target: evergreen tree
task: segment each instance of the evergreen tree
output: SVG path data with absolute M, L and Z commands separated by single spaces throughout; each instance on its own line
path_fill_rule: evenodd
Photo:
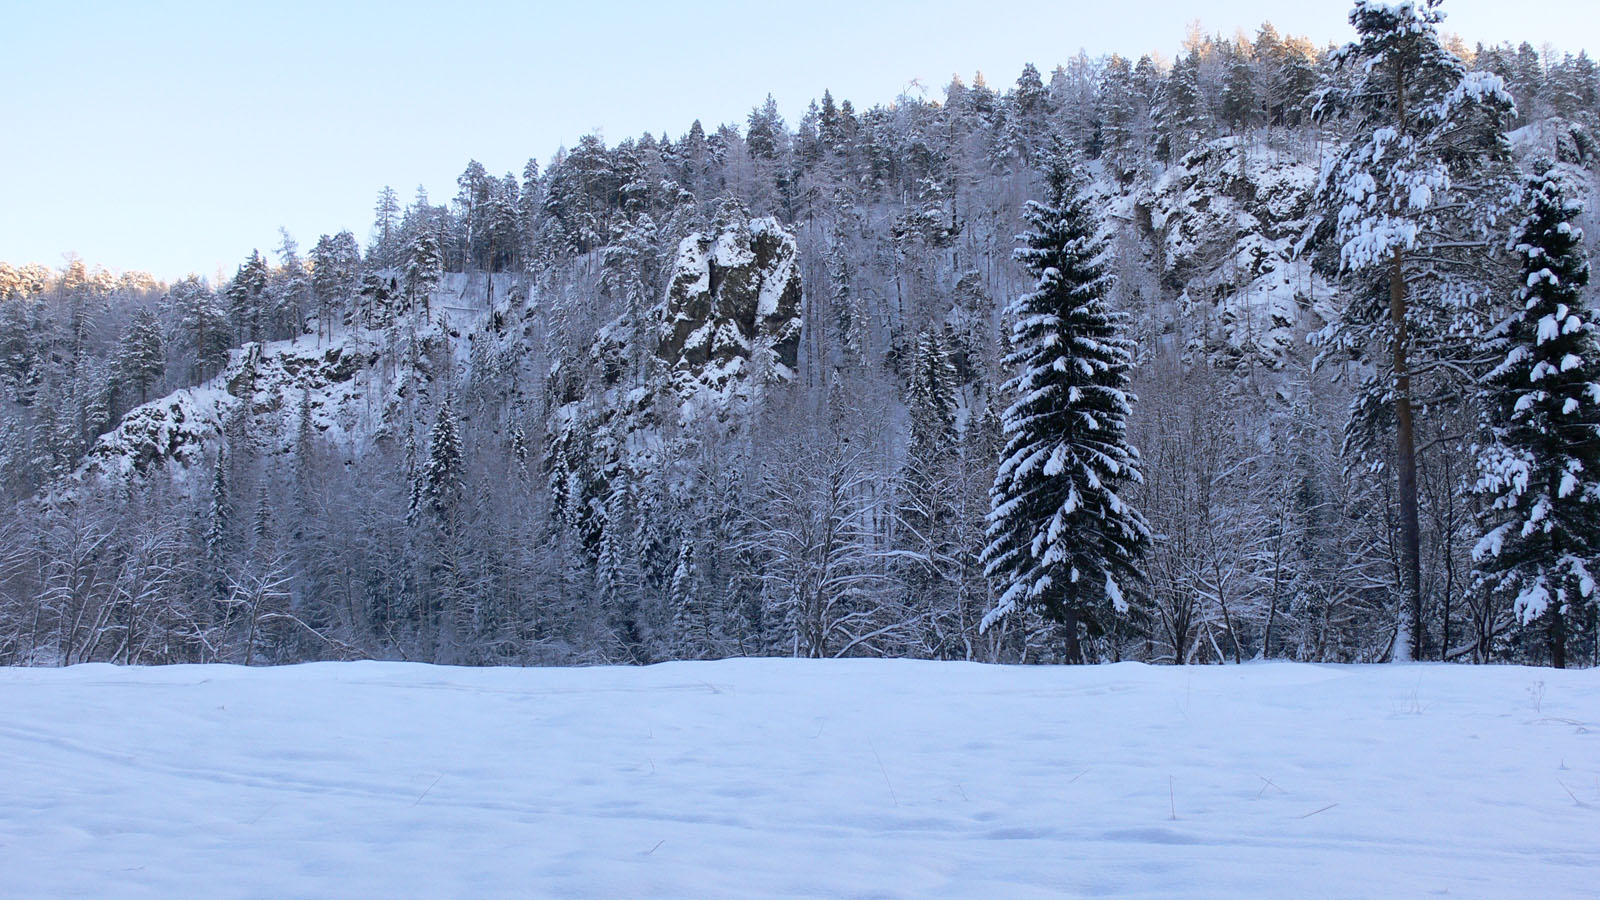
M 1461 324 L 1488 251 L 1484 221 L 1503 189 L 1496 175 L 1509 153 L 1500 125 L 1511 104 L 1499 77 L 1471 72 L 1439 42 L 1439 0 L 1391 5 L 1373 0 L 1358 0 L 1349 17 L 1360 37 L 1333 55 L 1338 68 L 1354 77 L 1350 83 L 1331 82 L 1318 99 L 1319 114 L 1346 114 L 1356 125 L 1350 142 L 1325 167 L 1319 194 L 1350 289 L 1342 319 L 1320 336 L 1327 345 L 1362 352 L 1380 371 L 1358 394 L 1353 412 L 1352 447 L 1394 465 L 1397 477 L 1401 563 L 1401 607 L 1393 653 L 1394 660 L 1420 658 L 1425 648 L 1414 410 L 1425 397 L 1415 377 L 1428 363 L 1473 350 L 1472 328 Z M 1393 429 L 1393 454 L 1378 452 L 1379 437 Z
M 1255 85 L 1256 71 L 1248 54 L 1249 45 L 1241 43 L 1229 53 L 1221 98 L 1222 116 L 1235 133 L 1245 132 L 1255 124 L 1258 102 Z
M 270 272 L 264 310 L 263 336 L 268 339 L 280 339 L 303 332 L 311 286 L 308 274 L 298 252 L 298 244 L 285 229 L 280 228 L 281 241 L 278 249 L 281 265 L 276 271 Z
M 686 541 L 680 544 L 679 554 L 670 580 L 669 593 L 672 606 L 674 639 L 673 656 L 680 659 L 699 659 L 704 657 L 711 644 L 711 631 L 708 610 L 697 584 L 698 573 L 695 562 L 693 541 Z
M 116 370 L 121 386 L 136 390 L 140 403 L 147 401 L 149 389 L 160 381 L 165 373 L 166 358 L 161 328 L 154 311 L 148 307 L 140 307 L 135 313 L 134 319 L 123 336 L 116 360 Z
M 312 268 L 311 286 L 316 299 L 319 333 L 331 337 L 334 321 L 347 318 L 346 313 L 359 289 L 361 262 L 360 250 L 355 238 L 348 230 L 332 236 L 322 235 L 311 252 Z
M 6 385 L 8 394 L 13 401 L 22 406 L 30 406 L 44 376 L 36 324 L 29 312 L 33 305 L 18 295 L 0 299 L 0 381 Z
M 379 193 L 375 208 L 375 217 L 368 257 L 370 264 L 377 268 L 390 268 L 398 263 L 398 232 L 401 207 L 397 193 L 387 184 Z
M 1165 82 L 1158 105 L 1158 130 L 1157 157 L 1165 161 L 1172 161 L 1182 158 L 1203 136 L 1205 125 L 1197 75 L 1198 64 L 1192 55 L 1177 61 Z
M 437 517 L 448 516 L 457 506 L 464 495 L 463 450 L 457 420 L 451 399 L 447 396 L 439 411 L 429 437 L 429 457 L 422 471 L 422 501 L 426 508 Z
M 1080 624 L 1097 636 L 1128 608 L 1121 585 L 1140 578 L 1138 559 L 1151 540 L 1144 518 L 1117 495 L 1119 485 L 1141 481 L 1138 453 L 1124 438 L 1132 396 L 1127 390 L 1133 347 L 1120 333 L 1120 317 L 1107 306 L 1112 278 L 1103 270 L 1104 241 L 1098 238 L 1099 216 L 1083 190 L 1084 177 L 1059 150 L 1048 162 L 1046 199 L 1028 204 L 1026 216 L 1031 226 L 1015 256 L 1038 278 L 1036 290 L 1020 295 L 1010 306 L 1012 351 L 1006 361 L 1019 371 L 1006 388 L 1015 401 L 1002 418 L 1007 441 L 992 489 L 985 571 L 1004 582 L 1003 594 L 984 620 L 985 627 L 1018 609 L 1033 608 L 1065 627 L 1069 662 L 1083 662 L 1078 632 Z
M 1043 141 L 1048 124 L 1049 96 L 1037 68 L 1028 62 L 1019 76 L 1006 108 L 1006 141 L 1008 146 L 1026 165 L 1030 164 Z
M 1097 111 L 1102 139 L 1102 157 L 1119 179 L 1127 176 L 1137 169 L 1137 154 L 1143 148 L 1137 147 L 1135 96 L 1132 71 L 1127 60 L 1114 54 L 1108 61 L 1102 74 Z
M 239 268 L 226 290 L 232 324 L 241 341 L 245 342 L 262 340 L 266 323 L 266 295 L 269 278 L 267 263 L 258 251 L 253 250 L 250 256 Z
M 179 319 L 179 326 L 191 342 L 194 355 L 194 368 L 190 377 L 197 382 L 219 371 L 227 362 L 229 349 L 233 346 L 229 333 L 227 313 L 215 293 L 195 276 L 190 276 L 173 285 L 168 293 L 168 302 Z
M 1568 197 L 1555 172 L 1547 169 L 1531 180 L 1529 208 L 1514 249 L 1522 260 L 1522 280 L 1515 296 L 1515 309 L 1497 333 L 1497 345 L 1506 355 L 1483 379 L 1489 402 L 1491 440 L 1479 463 L 1484 472 L 1477 489 L 1493 499 L 1488 529 L 1473 551 L 1489 589 L 1512 598 L 1514 612 L 1523 623 L 1543 622 L 1551 662 L 1558 668 L 1566 664 L 1567 623 L 1580 611 L 1593 615 L 1594 583 L 1589 568 L 1600 555 L 1600 350 L 1596 325 L 1583 293 L 1590 278 L 1581 230 L 1574 224 L 1582 206 Z
M 956 469 L 959 441 L 955 426 L 957 399 L 956 371 L 938 331 L 926 331 L 920 334 L 912 353 L 906 401 L 911 421 L 910 438 L 900 480 L 901 494 L 897 507 L 896 544 L 908 563 L 904 577 L 912 605 L 926 611 L 930 643 L 936 656 L 950 656 L 961 625 L 950 622 L 957 606 L 954 596 L 959 589 L 954 573 L 959 569 L 961 549 L 956 535 L 961 486 Z
M 754 159 L 771 161 L 777 159 L 783 142 L 787 136 L 787 132 L 773 96 L 769 94 L 762 106 L 752 109 L 747 118 L 747 130 L 745 140 L 748 153 Z
M 437 239 L 430 230 L 421 230 L 414 236 L 408 248 L 405 280 L 408 309 L 415 309 L 420 301 L 424 309 L 429 307 L 431 294 L 443 276 L 443 263 Z
M 227 482 L 228 457 L 226 451 L 219 449 L 214 461 L 207 522 L 206 543 L 208 558 L 219 559 L 225 554 L 231 523 L 231 507 Z

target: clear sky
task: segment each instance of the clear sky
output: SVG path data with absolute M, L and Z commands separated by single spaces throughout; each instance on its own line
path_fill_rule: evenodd
M 1344 0 L 1130 0 L 1087 4 L 1042 0 L 890 2 L 564 2 L 342 3 L 335 0 L 197 3 L 0 1 L 0 260 L 58 265 L 66 251 L 117 269 L 144 269 L 164 278 L 232 271 L 252 247 L 275 248 L 281 224 L 308 250 L 320 233 L 350 228 L 365 244 L 376 192 L 388 183 L 408 202 L 420 182 L 437 202 L 454 194 L 454 177 L 475 157 L 493 173 L 519 172 L 529 155 L 544 160 L 585 133 L 598 130 L 610 143 L 647 130 L 679 137 L 693 120 L 737 123 L 771 91 L 790 123 L 824 88 L 864 109 L 922 85 L 936 98 L 953 73 L 983 72 L 997 89 L 1011 84 L 1026 61 L 1045 73 L 1077 52 L 1175 55 L 1191 20 L 1224 35 L 1271 20 L 1281 31 L 1325 43 L 1350 39 Z M 1590 0 L 1446 0 L 1447 27 L 1469 40 L 1551 43 L 1561 50 L 1600 49 L 1600 21 Z

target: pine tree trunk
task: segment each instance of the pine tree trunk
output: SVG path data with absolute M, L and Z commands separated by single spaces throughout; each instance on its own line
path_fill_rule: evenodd
M 1390 275 L 1390 314 L 1394 332 L 1393 367 L 1395 382 L 1396 449 L 1402 560 L 1402 607 L 1394 654 L 1395 661 L 1410 661 L 1423 658 L 1422 605 L 1420 570 L 1420 529 L 1414 428 L 1408 355 L 1409 336 L 1406 321 L 1406 290 L 1404 276 L 1404 251 L 1396 249 Z
M 1081 665 L 1084 661 L 1081 644 L 1079 638 L 1079 617 L 1077 611 L 1069 608 L 1065 611 L 1062 622 L 1065 633 L 1066 643 L 1065 651 L 1067 664 Z
M 1547 613 L 1548 622 L 1547 627 L 1547 635 L 1552 667 L 1559 669 L 1566 668 L 1565 625 L 1564 616 L 1558 607 L 1553 604 Z

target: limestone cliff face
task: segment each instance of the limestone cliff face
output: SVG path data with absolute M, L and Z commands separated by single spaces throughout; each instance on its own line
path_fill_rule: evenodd
M 265 345 L 251 343 L 234 352 L 227 368 L 208 384 L 187 388 L 134 408 L 92 447 L 77 477 L 111 478 L 150 474 L 164 469 L 177 478 L 204 461 L 207 451 L 222 442 L 225 424 L 231 416 L 243 415 L 249 439 L 272 451 L 292 434 L 302 401 L 317 433 L 340 444 L 366 436 L 356 411 L 370 385 L 364 375 L 376 360 L 375 349 L 356 341 L 320 347 L 308 338 Z
M 688 235 L 679 244 L 664 302 L 659 311 L 659 341 L 656 350 L 681 394 L 704 388 L 722 395 L 748 381 L 791 380 L 794 376 L 800 339 L 802 294 L 796 239 L 773 218 L 761 218 L 729 225 L 718 232 L 699 232 Z
M 710 231 L 690 233 L 679 242 L 662 299 L 637 322 L 625 315 L 600 327 L 588 350 L 591 371 L 567 380 L 587 379 L 587 388 L 569 393 L 569 400 L 551 411 L 551 478 L 557 504 L 590 540 L 597 540 L 598 513 L 621 483 L 637 485 L 659 477 L 684 450 L 674 442 L 700 440 L 713 431 L 737 432 L 760 417 L 769 388 L 795 379 L 802 326 L 803 299 L 796 238 L 774 219 L 738 217 Z
M 1303 344 L 1304 333 L 1322 326 L 1335 313 L 1334 288 L 1314 272 L 1301 245 L 1311 220 L 1318 173 L 1313 162 L 1288 151 L 1226 137 L 1198 147 L 1138 194 L 1137 221 L 1149 231 L 1165 291 L 1181 300 L 1176 312 L 1197 334 L 1189 349 L 1207 354 L 1215 365 L 1231 366 L 1249 363 L 1277 369 Z

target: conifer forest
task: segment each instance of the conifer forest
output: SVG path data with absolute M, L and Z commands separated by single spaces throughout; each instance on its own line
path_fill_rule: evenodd
M 1586 53 L 1454 39 L 1436 2 L 1354 3 L 1351 43 L 1324 47 L 1264 25 L 1232 37 L 1193 30 L 1176 59 L 1079 54 L 865 108 L 826 92 L 790 122 L 770 95 L 742 120 L 608 141 L 594 134 L 503 175 L 468 160 L 451 197 L 376 185 L 373 221 L 330 235 L 268 235 L 220 279 L 196 275 L 169 283 L 84 262 L 0 262 L 0 666 L 377 659 L 476 665 L 636 664 L 742 656 L 895 657 L 1018 663 L 1434 660 L 1581 667 L 1600 660 L 1600 327 L 1588 271 L 1600 174 L 1600 70 Z

